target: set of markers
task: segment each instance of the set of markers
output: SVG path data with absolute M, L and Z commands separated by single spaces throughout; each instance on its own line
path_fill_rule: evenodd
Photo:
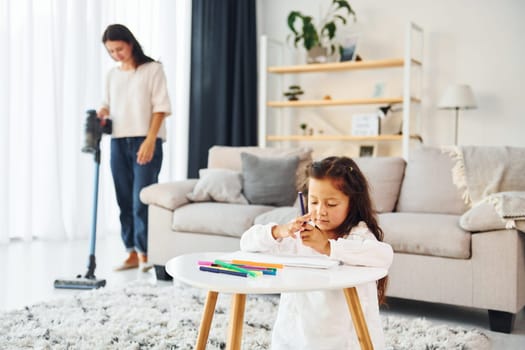
M 220 260 L 215 260 L 213 261 L 198 261 L 199 270 L 214 273 L 220 273 L 244 277 L 258 277 L 264 275 L 276 276 L 277 270 L 283 268 L 284 265 L 259 262 L 236 260 L 232 260 L 232 262 L 227 262 Z
M 233 260 L 230 262 L 219 260 L 212 261 L 198 261 L 199 270 L 214 273 L 220 273 L 244 277 L 258 277 L 264 275 L 268 275 L 275 276 L 277 273 L 277 269 L 283 268 L 283 264 L 275 264 L 260 262 L 237 260 Z M 303 192 L 298 192 L 298 197 L 302 215 L 306 214 L 303 195 Z M 314 222 L 310 222 L 311 226 L 315 226 Z

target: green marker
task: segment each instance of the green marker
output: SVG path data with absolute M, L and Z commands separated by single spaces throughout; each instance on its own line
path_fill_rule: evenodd
M 250 276 L 253 277 L 257 277 L 258 275 L 256 272 L 252 271 L 233 265 L 220 260 L 215 260 L 214 263 L 220 266 L 236 271 L 244 273 L 246 273 Z

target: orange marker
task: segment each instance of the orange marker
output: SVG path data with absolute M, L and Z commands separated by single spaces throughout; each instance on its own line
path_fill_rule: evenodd
M 249 261 L 241 260 L 232 260 L 233 265 L 234 264 L 247 265 L 251 266 L 260 267 L 274 268 L 281 269 L 284 267 L 283 264 L 270 263 L 258 262 Z

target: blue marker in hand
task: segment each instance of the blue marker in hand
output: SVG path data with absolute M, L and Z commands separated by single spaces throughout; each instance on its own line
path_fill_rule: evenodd
M 298 192 L 298 197 L 300 205 L 301 210 L 301 214 L 303 215 L 307 214 L 306 213 L 304 202 L 303 194 L 302 192 Z M 312 221 L 310 221 L 307 223 L 315 228 L 319 229 L 319 227 Z
M 305 215 L 306 213 L 304 203 L 303 193 L 302 192 L 298 192 L 298 197 L 300 205 L 301 211 L 301 215 Z

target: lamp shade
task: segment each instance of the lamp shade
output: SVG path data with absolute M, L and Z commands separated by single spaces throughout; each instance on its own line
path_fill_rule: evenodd
M 440 101 L 438 107 L 441 109 L 472 109 L 477 107 L 472 90 L 469 85 L 459 84 L 455 85 L 452 85 L 447 88 Z

